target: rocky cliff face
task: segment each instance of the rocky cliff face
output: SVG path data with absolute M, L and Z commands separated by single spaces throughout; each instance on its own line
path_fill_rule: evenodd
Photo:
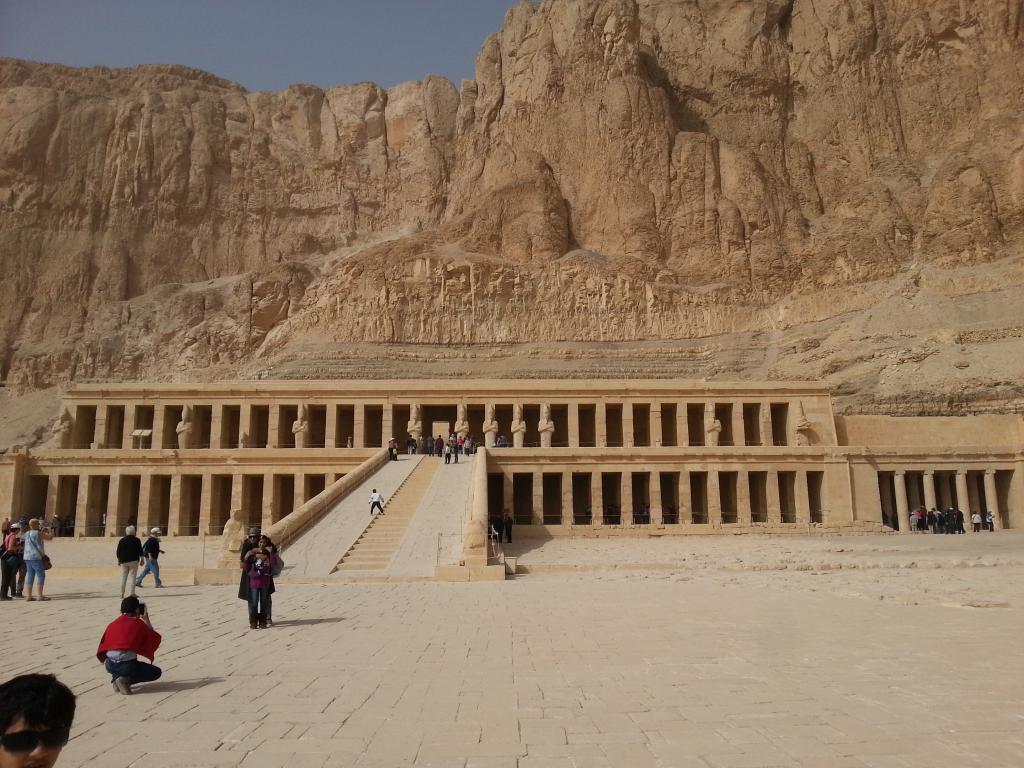
M 0 60 L 0 371 L 18 392 L 86 378 L 202 378 L 308 372 L 310 358 L 325 361 L 319 375 L 364 374 L 366 351 L 385 343 L 417 353 L 370 369 L 403 375 L 499 365 L 514 373 L 829 378 L 852 407 L 898 411 L 907 404 L 894 398 L 914 391 L 922 410 L 964 410 L 1000 391 L 993 408 L 1018 408 L 1024 361 L 1021 247 L 1024 231 L 1024 19 L 1016 0 L 718 0 L 549 0 L 515 5 L 477 57 L 476 78 L 456 86 L 437 76 L 385 90 L 369 83 L 256 94 L 205 73 L 166 65 L 113 71 Z

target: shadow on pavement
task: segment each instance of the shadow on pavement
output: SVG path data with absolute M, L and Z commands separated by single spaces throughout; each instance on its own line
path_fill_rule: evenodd
M 336 623 L 344 621 L 344 617 L 329 617 L 327 618 L 316 618 L 300 619 L 280 621 L 275 621 L 273 627 L 279 627 L 294 626 L 313 625 L 331 623 Z
M 205 677 L 191 680 L 169 681 L 157 681 L 149 684 L 145 684 L 137 689 L 135 693 L 165 693 L 186 690 L 191 690 L 201 688 L 211 684 L 223 682 L 225 678 L 221 677 Z

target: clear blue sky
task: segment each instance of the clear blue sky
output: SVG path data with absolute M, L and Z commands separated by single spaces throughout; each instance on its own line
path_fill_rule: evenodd
M 447 75 L 457 86 L 462 78 L 473 77 L 475 56 L 486 36 L 500 29 L 505 11 L 515 0 L 189 0 L 0 0 L 0 55 L 79 66 L 127 67 L 143 63 L 175 63 L 202 69 L 241 84 L 251 90 L 280 90 L 293 83 L 307 83 L 323 87 L 371 80 L 385 87 L 431 74 Z

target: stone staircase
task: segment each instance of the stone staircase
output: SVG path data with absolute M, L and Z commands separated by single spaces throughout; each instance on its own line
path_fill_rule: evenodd
M 378 514 L 344 555 L 334 569 L 335 572 L 351 572 L 384 571 L 389 567 L 405 536 L 410 523 L 442 462 L 440 458 L 424 457 L 404 481 L 391 498 L 385 501 L 385 515 Z

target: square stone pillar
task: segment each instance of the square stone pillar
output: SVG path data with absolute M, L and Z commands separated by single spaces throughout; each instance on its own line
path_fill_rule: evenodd
M 119 474 L 111 474 L 109 483 L 106 513 L 106 529 L 104 535 L 110 537 L 123 535 L 123 530 L 128 521 L 122 519 L 121 478 Z
M 607 420 L 606 403 L 602 401 L 595 402 L 595 441 L 598 448 L 607 447 Z
M 177 424 L 166 425 L 167 415 L 166 407 L 161 401 L 154 405 L 153 414 L 153 426 L 151 440 L 151 448 L 156 449 L 162 449 L 165 431 L 169 429 L 173 435 Z
M 749 489 L 749 472 L 746 470 L 739 470 L 736 474 L 736 497 L 737 523 L 744 525 L 751 525 L 752 518 Z
M 986 511 L 992 510 L 993 528 L 996 530 L 1001 530 L 1003 526 L 998 501 L 998 497 L 995 482 L 995 470 L 991 469 L 986 469 L 984 473 L 984 487 L 986 503 Z
M 923 473 L 923 480 L 925 505 L 928 510 L 936 509 L 935 479 L 933 470 L 925 470 Z
M 562 474 L 561 497 L 561 527 L 567 530 L 573 519 L 573 498 L 572 475 L 572 471 L 563 470 Z
M 510 470 L 505 470 L 503 473 L 502 498 L 502 515 L 506 512 L 512 513 L 513 509 L 513 477 Z
M 293 480 L 293 502 L 292 511 L 299 509 L 306 502 L 305 495 L 305 482 L 306 476 L 302 473 L 295 473 Z
M 721 498 L 719 475 L 716 470 L 709 470 L 707 473 L 707 494 L 708 522 L 712 525 L 720 525 L 722 522 Z
M 103 448 L 107 447 L 105 443 L 105 434 L 109 411 L 110 406 L 106 404 L 100 404 L 96 409 L 96 415 L 94 425 L 94 433 L 90 442 L 98 448 Z
M 142 473 L 140 479 L 138 521 L 138 527 L 140 532 L 148 532 L 155 524 L 153 517 L 152 480 L 152 475 L 148 473 Z
M 967 473 L 962 469 L 956 469 L 956 509 L 960 510 L 964 513 L 966 517 L 970 516 L 970 510 L 968 509 L 969 499 L 967 491 Z M 906 504 L 906 494 L 903 493 L 904 504 Z
M 576 402 L 571 402 L 568 406 L 568 437 L 569 447 L 575 448 L 580 447 L 579 412 L 580 403 Z
M 274 512 L 273 508 L 274 496 L 274 477 L 273 473 L 265 473 L 263 476 L 263 484 L 261 504 L 261 529 L 265 531 L 269 529 L 274 523 Z
M 267 448 L 277 448 L 281 446 L 280 438 L 281 416 L 281 404 L 275 402 L 270 405 L 269 410 L 268 425 Z
M 175 473 L 170 477 L 169 507 L 167 528 L 169 532 L 177 532 L 181 530 L 181 515 L 183 503 L 182 484 L 182 475 Z
M 231 496 L 229 514 L 235 510 L 241 510 L 243 499 L 244 475 L 239 473 L 232 475 Z M 246 521 L 246 527 L 250 527 L 248 521 Z M 172 482 L 172 494 L 173 492 L 173 480 Z
M 743 413 L 743 403 L 738 401 L 732 403 L 732 421 L 733 445 L 738 446 L 746 446 Z
M 770 524 L 781 524 L 781 504 L 778 471 L 774 470 L 767 471 L 766 489 L 767 507 L 767 522 Z
M 677 445 L 683 447 L 689 446 L 689 431 L 688 427 L 687 402 L 678 402 L 676 405 L 676 423 Z
M 128 403 L 125 405 L 124 428 L 122 436 L 122 441 L 120 447 L 123 449 L 131 449 L 134 444 L 134 438 L 130 435 L 138 428 L 136 416 L 136 403 Z
M 532 478 L 532 504 L 531 521 L 533 525 L 543 525 L 544 520 L 543 507 L 543 473 L 539 470 L 534 470 Z
M 899 470 L 894 473 L 894 482 L 897 519 L 900 533 L 910 533 L 910 523 L 905 475 L 905 471 Z M 966 493 L 966 482 L 964 488 Z
M 678 512 L 680 524 L 692 525 L 693 519 L 693 515 L 689 472 L 682 469 L 679 473 L 679 486 L 677 490 L 677 495 L 679 502 L 679 508 Z
M 47 487 L 44 511 L 45 520 L 53 520 L 57 513 L 57 501 L 59 486 L 59 476 L 55 474 L 47 474 Z M 76 517 L 75 523 L 76 535 L 84 523 L 84 519 Z M 79 478 L 79 488 L 80 490 L 84 478 Z M 13 513 L 10 518 L 15 519 Z
M 810 515 L 810 503 L 808 485 L 808 471 L 801 469 L 796 472 L 795 483 L 795 509 L 796 521 L 798 524 L 809 525 L 811 520 Z
M 99 536 L 98 528 L 100 517 L 98 509 L 94 521 L 89 514 L 89 475 L 81 474 L 79 478 L 75 503 L 75 517 L 76 537 L 91 536 Z
M 212 534 L 211 528 L 212 516 L 212 499 L 213 473 L 203 473 L 201 476 L 201 496 L 198 526 L 198 535 L 203 536 L 207 536 Z
M 382 442 L 385 447 L 391 438 L 398 440 L 400 452 L 404 451 L 404 440 L 397 434 L 393 431 L 393 413 L 391 403 L 384 403 L 382 406 Z M 443 437 L 447 443 L 449 435 L 447 434 Z
M 243 402 L 240 408 L 239 433 L 239 445 L 243 440 L 243 436 L 248 446 L 253 448 L 252 419 L 252 404 L 248 402 Z
M 632 472 L 627 470 L 623 470 L 620 475 L 621 479 L 620 495 L 621 503 L 620 523 L 624 526 L 634 524 L 634 515 L 632 485 Z
M 759 417 L 759 426 L 762 446 L 773 446 L 773 439 L 771 421 L 771 406 L 770 401 L 761 401 Z
M 353 411 L 353 448 L 361 448 L 366 447 L 365 436 L 365 403 L 355 403 Z
M 337 403 L 327 403 L 325 411 L 325 448 L 331 448 L 337 447 Z
M 603 492 L 600 471 L 591 471 L 591 498 L 592 526 L 597 527 L 603 525 Z
M 217 449 L 233 446 L 224 446 L 222 439 L 224 405 L 219 403 L 212 406 L 210 428 L 210 448 Z
M 627 448 L 631 448 L 635 446 L 634 424 L 635 426 L 634 411 L 634 402 L 623 402 L 622 411 L 622 428 L 623 446 Z
M 652 447 L 661 447 L 663 440 L 663 425 L 661 407 L 660 401 L 651 403 L 649 414 L 650 414 L 650 441 Z
M 650 505 L 651 509 L 650 524 L 659 526 L 663 526 L 663 502 L 661 490 L 661 476 L 659 471 L 652 471 L 650 474 Z M 658 423 L 660 429 L 660 417 Z

